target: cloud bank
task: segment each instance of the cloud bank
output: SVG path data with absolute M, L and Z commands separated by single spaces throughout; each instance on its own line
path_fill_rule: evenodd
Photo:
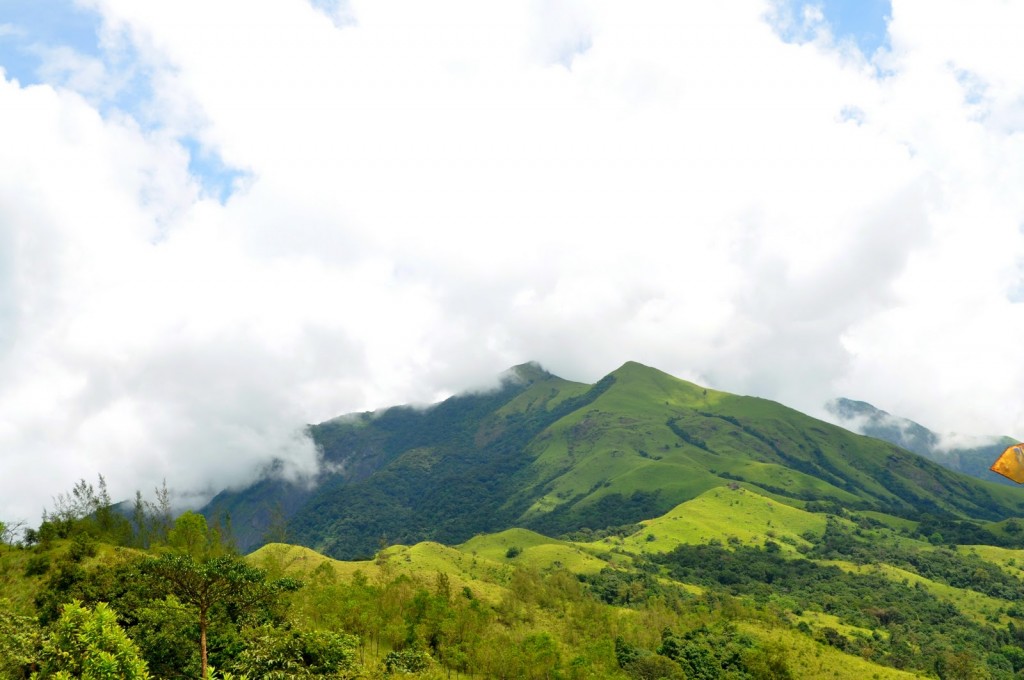
M 424 402 L 485 382 L 513 364 L 534 359 L 562 377 L 591 382 L 630 359 L 718 388 L 772 398 L 820 416 L 824 402 L 837 394 L 862 399 L 943 432 L 1024 434 L 1023 354 L 1024 92 L 1023 8 L 995 0 L 972 3 L 893 1 L 884 45 L 866 56 L 814 7 L 749 0 L 726 3 L 507 2 L 240 2 L 82 0 L 74 10 L 96 23 L 94 43 L 39 38 L 16 23 L 3 24 L 0 36 L 37 60 L 32 70 L 0 52 L 0 517 L 34 519 L 51 496 L 100 471 L 120 497 L 167 482 L 185 501 L 196 502 L 279 458 L 296 478 L 316 470 L 316 453 L 301 433 L 303 424 L 395 403 Z

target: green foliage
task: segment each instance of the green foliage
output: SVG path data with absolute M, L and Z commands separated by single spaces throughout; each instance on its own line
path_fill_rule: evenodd
M 176 519 L 172 528 L 168 531 L 167 538 L 168 546 L 177 552 L 188 555 L 197 560 L 202 560 L 216 556 L 224 555 L 227 550 L 222 541 L 221 535 L 217 528 L 208 526 L 206 518 L 198 513 L 189 511 L 182 514 Z
M 32 677 L 47 678 L 81 678 L 85 680 L 145 680 L 150 677 L 145 661 L 141 658 L 137 647 L 118 625 L 116 615 L 107 605 L 100 603 L 91 611 L 74 602 L 65 607 L 61 616 L 44 637 L 40 658 L 38 675 Z
M 623 606 L 634 606 L 645 602 L 655 596 L 667 601 L 675 601 L 681 599 L 689 599 L 689 595 L 682 594 L 678 588 L 664 584 L 652 573 L 634 569 L 618 569 L 607 567 L 595 574 L 579 574 L 578 579 L 588 586 L 589 592 L 605 603 Z
M 231 666 L 232 671 L 252 677 L 273 680 L 308 677 L 343 678 L 359 677 L 361 670 L 356 660 L 358 637 L 326 631 L 307 631 L 289 630 L 265 625 L 255 628 L 247 629 L 244 634 L 245 647 Z
M 630 678 L 637 680 L 684 680 L 688 677 L 681 666 L 673 660 L 659 654 L 646 654 L 637 658 L 622 667 Z
M 111 543 L 126 545 L 130 540 L 132 528 L 128 520 L 115 511 L 108 492 L 105 479 L 102 475 L 98 475 L 98 483 L 96 487 L 82 479 L 68 492 L 58 494 L 54 499 L 54 510 L 44 513 L 44 520 L 38 531 L 32 533 L 32 538 L 44 541 L 74 537 L 100 538 Z
M 264 571 L 250 566 L 236 557 L 226 555 L 197 562 L 189 553 L 173 553 L 144 561 L 140 566 L 140 572 L 146 578 L 152 594 L 172 596 L 178 601 L 194 609 L 198 625 L 201 678 L 206 677 L 208 664 L 208 633 L 214 608 L 226 608 L 237 617 L 274 617 L 279 595 L 283 592 L 297 589 L 302 584 L 292 579 L 283 579 L 273 582 L 268 582 Z
M 25 576 L 40 576 L 46 574 L 50 567 L 50 556 L 45 554 L 39 554 L 31 557 L 26 564 L 24 572 Z
M 389 652 L 384 658 L 384 666 L 388 673 L 395 673 L 412 674 L 419 673 L 426 670 L 430 665 L 432 661 L 429 654 L 424 650 L 410 647 L 403 649 Z
M 711 628 L 702 626 L 678 636 L 666 628 L 662 633 L 662 643 L 657 653 L 663 655 L 678 663 L 685 673 L 685 677 L 697 680 L 716 680 L 724 677 L 747 678 L 752 677 L 747 665 L 747 660 L 756 658 L 756 643 L 749 636 L 739 633 L 734 626 L 722 624 Z M 788 673 L 783 661 L 781 668 Z
M 29 676 L 29 670 L 36 658 L 40 640 L 40 633 L 37 623 L 32 617 L 20 616 L 13 613 L 11 602 L 0 598 L 0 677 L 15 678 L 25 678 Z
M 882 562 L 910 570 L 933 581 L 1011 601 L 1024 600 L 1024 582 L 976 554 L 962 554 L 946 548 L 931 550 L 916 549 L 900 543 L 878 541 L 876 535 L 843 525 L 831 518 L 827 523 L 825 532 L 820 542 L 808 555 L 830 559 L 847 559 L 859 564 Z

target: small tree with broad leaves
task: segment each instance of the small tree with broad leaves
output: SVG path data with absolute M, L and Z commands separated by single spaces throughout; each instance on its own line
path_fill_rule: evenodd
M 264 571 L 251 566 L 234 556 L 223 556 L 200 561 L 185 553 L 171 553 L 142 562 L 141 570 L 155 591 L 173 595 L 183 604 L 194 607 L 198 618 L 201 676 L 205 680 L 208 676 L 207 633 L 212 609 L 219 605 L 228 606 L 243 614 L 250 614 L 275 605 L 283 592 L 297 589 L 302 584 L 295 579 L 285 578 L 269 582 Z

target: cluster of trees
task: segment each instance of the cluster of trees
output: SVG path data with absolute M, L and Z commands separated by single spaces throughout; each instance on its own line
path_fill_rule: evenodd
M 622 638 L 617 638 L 615 642 L 616 659 L 632 678 L 659 678 L 667 680 L 717 680 L 727 678 L 731 680 L 761 679 L 790 680 L 794 677 L 786 658 L 786 651 L 778 644 L 760 644 L 750 636 L 742 633 L 730 622 L 721 622 L 711 626 L 701 626 L 679 635 L 670 628 L 663 629 L 660 644 L 655 652 L 635 646 Z
M 817 612 L 833 616 L 857 630 L 845 633 L 827 625 L 814 628 L 803 620 L 797 627 L 827 645 L 892 667 L 934 672 L 941 678 L 966 677 L 1010 678 L 1024 673 L 1024 629 L 1011 621 L 1001 625 L 999 616 L 1019 612 L 1013 607 L 990 613 L 987 623 L 965 615 L 919 583 L 899 582 L 882 572 L 882 564 L 894 564 L 940 583 L 1006 598 L 1007 602 L 1017 601 L 1024 592 L 1023 584 L 988 562 L 943 548 L 925 551 L 913 549 L 895 540 L 870 540 L 831 520 L 825 533 L 808 552 L 814 556 L 873 565 L 858 573 L 812 560 L 786 558 L 770 542 L 767 547 L 706 545 L 681 545 L 669 553 L 654 557 L 676 580 L 699 584 L 771 607 L 784 608 L 783 614 L 801 618 L 805 612 Z M 968 669 L 963 675 L 951 669 Z

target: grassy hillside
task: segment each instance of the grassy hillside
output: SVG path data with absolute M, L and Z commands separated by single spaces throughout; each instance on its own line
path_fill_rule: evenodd
M 635 521 L 642 513 L 655 514 L 731 479 L 790 502 L 822 501 L 905 516 L 928 514 L 989 518 L 1022 514 L 1024 497 L 1016 490 L 963 477 L 890 444 L 863 437 L 766 400 L 726 394 L 705 389 L 632 362 L 610 374 L 615 384 L 586 408 L 557 421 L 530 444 L 538 483 L 528 491 L 538 496 L 522 518 L 522 523 L 555 533 L 593 524 L 617 505 L 620 522 Z

